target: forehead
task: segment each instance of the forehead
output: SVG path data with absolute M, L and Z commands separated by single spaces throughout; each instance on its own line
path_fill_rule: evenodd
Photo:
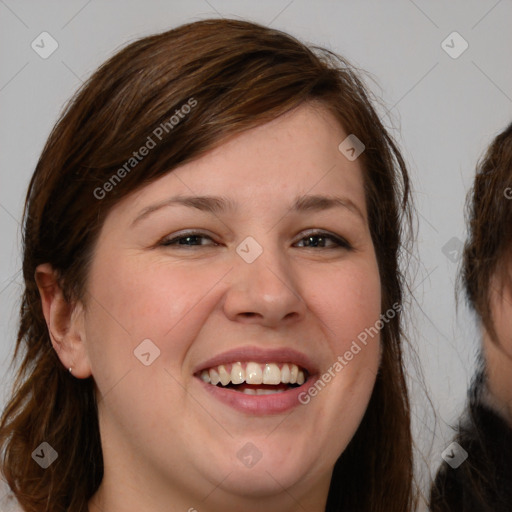
M 284 204 L 288 204 L 299 195 L 316 194 L 342 195 L 348 197 L 361 211 L 366 212 L 362 169 L 359 160 L 351 161 L 337 148 L 348 135 L 334 116 L 323 107 L 305 104 L 270 122 L 248 130 L 229 139 L 201 157 L 175 169 L 137 192 L 127 200 L 122 200 L 118 209 L 125 210 L 146 208 L 149 203 L 163 201 L 172 195 L 206 195 L 227 197 L 238 210 L 251 206 L 260 208 L 263 213 L 278 212 Z

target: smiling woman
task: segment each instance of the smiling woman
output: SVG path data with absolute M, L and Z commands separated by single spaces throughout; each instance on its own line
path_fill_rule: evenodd
M 106 62 L 77 93 L 51 134 L 29 186 L 24 217 L 24 293 L 16 352 L 24 358 L 0 427 L 4 476 L 25 511 L 200 511 L 411 511 L 415 504 L 408 398 L 401 355 L 402 278 L 397 259 L 409 224 L 409 181 L 401 155 L 377 116 L 360 79 L 345 60 L 321 48 L 310 49 L 286 33 L 236 20 L 204 20 L 134 42 Z M 191 97 L 196 103 L 167 132 L 162 128 Z M 106 189 L 104 184 L 133 157 L 137 164 Z

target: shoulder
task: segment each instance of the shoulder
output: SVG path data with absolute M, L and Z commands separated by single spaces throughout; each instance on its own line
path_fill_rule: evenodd
M 512 430 L 504 420 L 494 411 L 482 403 L 472 403 L 459 427 L 455 441 L 468 453 L 467 459 L 457 468 L 452 468 L 444 461 L 437 474 L 431 490 L 431 505 L 429 509 L 433 512 L 470 511 L 509 512 L 512 508 L 512 495 L 510 483 L 512 479 Z

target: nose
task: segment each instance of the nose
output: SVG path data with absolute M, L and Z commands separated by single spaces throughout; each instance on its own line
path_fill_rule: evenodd
M 288 323 L 297 321 L 304 317 L 307 307 L 299 291 L 299 284 L 290 266 L 285 260 L 285 256 L 277 248 L 272 250 L 264 248 L 263 253 L 250 264 L 234 252 L 234 268 L 229 274 L 229 286 L 223 306 L 226 316 L 233 321 L 263 325 L 269 327 L 276 327 L 284 322 Z

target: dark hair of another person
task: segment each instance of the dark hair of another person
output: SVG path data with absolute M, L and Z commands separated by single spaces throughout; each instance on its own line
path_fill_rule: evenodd
M 463 286 L 467 301 L 490 336 L 491 342 L 501 346 L 493 322 L 490 299 L 493 283 L 501 282 L 501 286 L 512 285 L 508 267 L 512 253 L 512 123 L 505 130 L 495 137 L 478 166 L 473 186 L 467 196 L 466 211 L 468 229 L 459 281 Z M 458 425 L 456 440 L 468 453 L 468 458 L 456 470 L 442 464 L 431 489 L 429 509 L 433 512 L 506 512 L 510 512 L 512 505 L 512 466 L 510 459 L 512 452 L 512 431 L 506 420 L 485 404 L 487 374 L 486 363 L 482 352 L 480 351 L 477 368 L 468 395 L 468 407 Z
M 507 264 L 512 256 L 512 124 L 511 124 L 493 140 L 479 166 L 472 189 L 468 195 L 467 210 L 468 238 L 464 248 L 461 278 L 468 302 L 477 314 L 493 341 L 499 344 L 493 324 L 490 306 L 490 288 L 493 275 L 498 275 L 503 283 L 511 280 L 507 273 Z

